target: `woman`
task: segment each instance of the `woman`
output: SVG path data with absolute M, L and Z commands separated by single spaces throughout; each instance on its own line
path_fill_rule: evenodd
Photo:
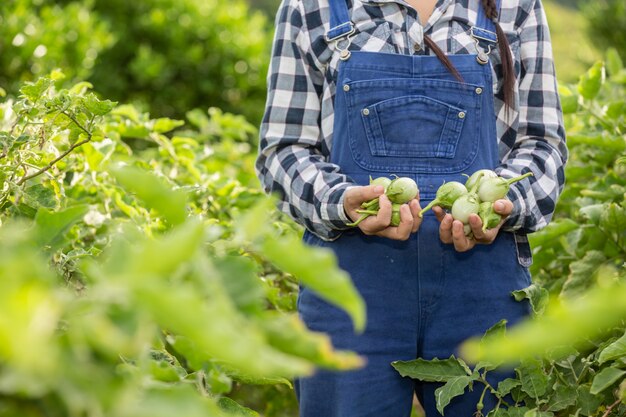
M 564 182 L 563 169 L 567 153 L 546 20 L 540 0 L 509 0 L 500 5 L 491 0 L 349 0 L 284 0 L 277 17 L 265 116 L 263 120 L 257 171 L 266 189 L 282 196 L 281 208 L 307 227 L 304 238 L 309 244 L 329 247 L 336 252 L 341 267 L 348 271 L 367 304 L 368 324 L 364 334 L 354 334 L 347 315 L 302 288 L 297 308 L 310 329 L 329 333 L 336 348 L 356 350 L 367 359 L 367 367 L 347 374 L 322 371 L 296 382 L 301 417 L 409 417 L 413 392 L 417 394 L 428 416 L 438 416 L 433 395 L 438 384 L 416 382 L 399 376 L 390 364 L 393 360 L 448 358 L 465 338 L 480 334 L 504 317 L 510 324 L 528 314 L 528 304 L 514 302 L 510 292 L 530 285 L 530 252 L 525 235 L 547 225 Z M 396 175 L 412 177 L 419 184 L 421 204 L 429 202 L 443 181 L 464 181 L 462 174 L 488 168 L 508 178 L 532 171 L 533 176 L 513 185 L 506 199 L 494 202 L 494 209 L 505 217 L 499 226 L 483 233 L 478 215 L 469 219 L 474 238 L 466 238 L 462 224 L 440 209 L 417 217 L 420 206 L 417 198 L 401 208 L 401 225 L 390 228 L 391 206 L 381 187 L 367 185 L 369 177 Z M 446 415 L 463 417 L 473 415 L 480 392 L 476 391 L 454 399 L 446 409 Z M 345 225 L 359 217 L 355 211 L 363 201 L 380 196 L 380 213 L 352 228 Z M 507 374 L 493 375 L 493 384 Z M 485 403 L 485 415 L 494 404 Z

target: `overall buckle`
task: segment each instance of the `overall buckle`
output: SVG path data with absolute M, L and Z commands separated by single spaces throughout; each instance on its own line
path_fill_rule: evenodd
M 470 29 L 470 36 L 474 39 L 477 55 L 476 59 L 479 64 L 484 65 L 490 61 L 488 56 L 491 52 L 492 48 L 492 44 L 497 43 L 497 35 L 492 32 L 472 26 Z M 480 45 L 481 40 L 489 42 L 486 52 Z
M 351 53 L 348 49 L 350 47 L 352 40 L 352 36 L 356 31 L 354 24 L 350 21 L 349 21 L 330 29 L 324 36 L 327 43 L 334 42 L 335 48 L 338 52 L 341 60 L 346 60 L 350 57 Z M 349 24 L 350 29 L 346 32 L 343 28 Z M 333 36 L 329 36 L 330 33 L 334 33 L 339 32 L 338 34 Z M 345 40 L 345 45 L 340 43 Z

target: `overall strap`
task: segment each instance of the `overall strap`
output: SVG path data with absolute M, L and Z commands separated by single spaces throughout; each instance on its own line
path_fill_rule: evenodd
M 329 0 L 330 12 L 330 28 L 325 37 L 327 42 L 339 39 L 350 35 L 355 32 L 354 25 L 350 19 L 347 3 L 347 0 Z
M 497 38 L 495 25 L 493 21 L 486 16 L 484 8 L 481 3 L 478 8 L 478 14 L 477 18 L 476 25 L 472 27 L 470 33 L 473 38 L 495 43 L 497 42 Z M 496 0 L 496 8 L 500 14 L 501 0 Z

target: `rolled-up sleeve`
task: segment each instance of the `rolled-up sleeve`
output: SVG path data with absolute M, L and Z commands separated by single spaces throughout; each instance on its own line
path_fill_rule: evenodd
M 514 210 L 502 229 L 527 233 L 536 231 L 547 225 L 552 217 L 558 197 L 564 185 L 564 167 L 567 157 L 567 152 L 561 107 L 559 100 L 549 31 L 545 14 L 540 0 L 536 0 L 531 10 L 520 29 L 520 37 L 521 73 L 519 83 L 519 126 L 515 143 L 505 159 L 496 170 L 503 177 L 513 177 L 532 171 L 533 176 L 511 186 L 508 196 L 514 203 Z
M 322 66 L 312 51 L 306 20 L 306 15 L 302 9 L 302 2 L 297 0 L 283 0 L 276 17 L 276 29 L 268 78 L 268 92 L 265 112 L 260 130 L 259 155 L 256 162 L 257 174 L 266 192 L 276 193 L 280 200 L 278 207 L 321 238 L 331 240 L 339 236 L 349 220 L 343 210 L 343 194 L 352 182 L 341 173 L 338 166 L 329 162 L 328 150 L 324 146 L 320 130 L 322 90 L 324 86 L 324 74 Z

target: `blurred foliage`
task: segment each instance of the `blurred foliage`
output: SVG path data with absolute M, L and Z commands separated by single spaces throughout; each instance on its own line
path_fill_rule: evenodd
M 601 58 L 601 50 L 589 36 L 587 30 L 587 20 L 585 14 L 567 4 L 552 0 L 543 2 L 550 29 L 552 48 L 558 81 L 563 84 L 576 82 L 580 74 L 585 72 L 588 67 Z
M 622 0 L 597 0 L 595 1 L 581 2 L 582 12 L 588 21 L 589 35 L 590 39 L 601 49 L 612 47 L 616 48 L 622 57 L 626 57 L 626 3 Z
M 483 338 L 467 341 L 461 349 L 464 357 L 476 364 L 472 370 L 461 358 L 420 360 L 393 363 L 400 373 L 420 380 L 442 382 L 435 394 L 438 408 L 442 412 L 453 398 L 481 384 L 483 395 L 495 396 L 499 405 L 486 416 L 497 417 L 561 417 L 584 416 L 605 417 L 626 415 L 626 92 L 626 71 L 616 49 L 607 51 L 605 63 L 598 62 L 582 75 L 576 85 L 562 86 L 560 92 L 566 120 L 570 158 L 566 168 L 567 185 L 559 201 L 554 221 L 544 229 L 530 236 L 534 260 L 531 270 L 534 283 L 527 288 L 512 292 L 517 301 L 528 299 L 536 316 L 505 332 L 505 321 L 488 330 Z M 487 381 L 487 373 L 505 362 L 515 365 L 516 379 L 509 378 L 492 387 Z M 479 402 L 476 415 L 483 415 Z
M 310 374 L 316 366 L 332 369 L 352 369 L 362 364 L 354 353 L 334 350 L 327 335 L 309 332 L 294 312 L 298 284 L 308 285 L 350 314 L 358 330 L 365 321 L 363 301 L 327 250 L 307 247 L 300 240 L 300 229 L 274 209 L 274 204 L 257 188 L 250 142 L 256 131 L 244 118 L 212 108 L 208 112 L 190 111 L 186 121 L 166 118 L 153 119 L 133 107 L 98 98 L 85 81 L 64 89 L 63 73 L 55 72 L 21 87 L 19 100 L 6 99 L 0 108 L 0 416 L 120 416 L 257 416 L 246 404 L 276 417 L 283 406 L 293 415 L 293 402 L 283 395 L 291 389 L 291 377 Z M 253 392 L 254 401 L 235 402 L 241 392 Z M 300 262 L 284 262 L 292 253 Z
M 145 0 L 130 2 L 123 0 L 90 0 L 81 2 L 70 0 L 14 0 L 0 3 L 0 87 L 15 95 L 21 80 L 32 80 L 59 67 L 67 74 L 69 82 L 87 79 L 97 86 L 97 91 L 106 97 L 125 102 L 133 102 L 159 116 L 182 117 L 189 108 L 215 106 L 247 116 L 255 125 L 260 122 L 265 98 L 265 78 L 269 57 L 270 40 L 267 21 L 261 13 L 251 12 L 244 0 Z

